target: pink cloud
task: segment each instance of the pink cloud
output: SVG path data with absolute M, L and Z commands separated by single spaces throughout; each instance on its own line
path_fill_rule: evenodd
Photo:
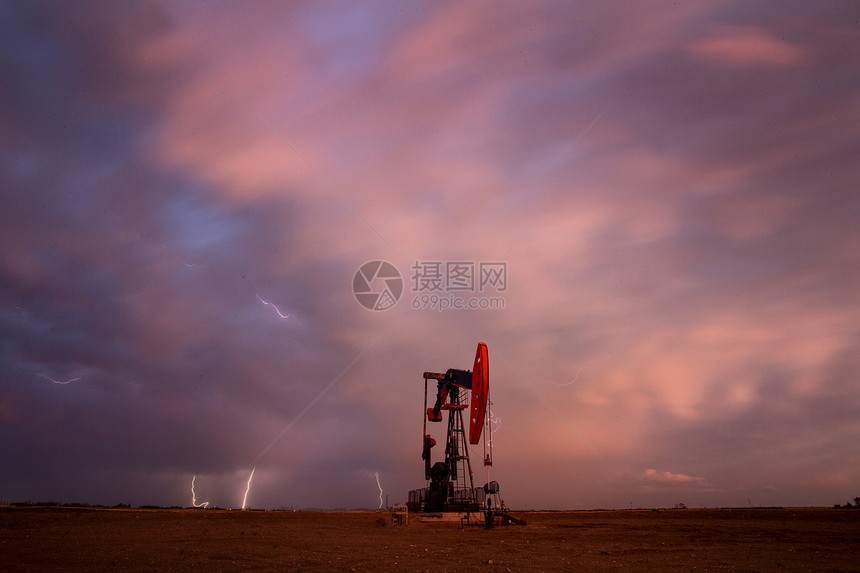
M 642 476 L 645 481 L 660 485 L 668 486 L 688 484 L 703 487 L 710 487 L 706 479 L 702 477 L 690 476 L 685 474 L 666 471 L 661 472 L 654 469 L 647 469 Z
M 693 44 L 690 51 L 696 57 L 727 65 L 744 67 L 755 66 L 787 67 L 802 64 L 806 59 L 806 52 L 802 48 L 773 37 L 753 26 L 744 26 L 740 27 L 722 27 L 708 37 Z

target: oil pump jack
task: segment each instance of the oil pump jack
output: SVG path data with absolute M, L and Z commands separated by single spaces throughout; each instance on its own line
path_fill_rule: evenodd
M 468 409 L 469 423 L 469 443 L 473 445 L 480 443 L 483 431 L 484 437 L 484 466 L 492 466 L 492 436 L 488 406 L 489 386 L 488 351 L 485 342 L 479 342 L 472 371 L 449 369 L 444 373 L 425 372 L 424 423 L 422 457 L 425 467 L 425 478 L 429 483 L 427 487 L 409 492 L 408 509 L 417 512 L 477 512 L 486 510 L 489 518 L 493 501 L 498 508 L 498 482 L 490 481 L 482 488 L 475 488 L 463 420 L 463 411 Z M 443 412 L 447 412 L 447 429 L 444 456 L 444 461 L 431 462 L 431 450 L 438 442 L 427 432 L 427 422 L 443 422 Z M 428 407 L 428 380 L 438 381 L 435 403 L 432 407 Z

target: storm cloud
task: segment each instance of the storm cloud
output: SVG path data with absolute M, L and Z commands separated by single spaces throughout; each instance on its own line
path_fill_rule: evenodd
M 190 505 L 193 476 L 197 501 L 238 508 L 251 470 L 256 468 L 247 504 L 254 507 L 377 507 L 377 475 L 392 504 L 424 484 L 420 448 L 423 372 L 469 367 L 478 339 L 489 344 L 497 479 L 508 507 L 578 508 L 670 505 L 830 505 L 858 495 L 860 293 L 860 167 L 859 7 L 849 2 L 780 5 L 712 0 L 693 4 L 570 2 L 528 4 L 343 2 L 240 5 L 144 2 L 4 5 L 0 10 L 0 325 L 0 500 Z M 370 260 L 389 260 L 403 275 L 404 293 L 392 308 L 375 312 L 360 305 L 351 292 L 356 269 Z M 456 291 L 423 289 L 418 274 L 433 263 L 505 264 L 507 283 Z M 439 310 L 439 300 L 495 297 L 494 307 Z

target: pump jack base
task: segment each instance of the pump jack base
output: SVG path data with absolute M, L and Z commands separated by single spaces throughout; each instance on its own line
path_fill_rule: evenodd
M 411 514 L 413 520 L 419 523 L 449 523 L 459 525 L 463 519 L 467 519 L 471 512 L 445 512 L 429 513 L 419 512 Z
M 494 511 L 490 512 L 489 523 L 487 520 L 487 512 L 483 511 L 458 511 L 454 512 L 440 512 L 436 513 L 414 512 L 409 512 L 409 521 L 415 523 L 449 525 L 458 525 L 462 528 L 468 526 L 481 526 L 486 527 L 503 526 L 512 524 L 517 525 L 526 525 L 526 521 L 512 516 L 505 511 Z

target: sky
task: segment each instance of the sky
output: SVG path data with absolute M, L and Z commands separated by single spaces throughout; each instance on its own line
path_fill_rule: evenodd
M 0 500 L 80 503 L 275 508 L 370 508 L 407 501 L 407 491 L 425 486 L 421 456 L 425 371 L 471 369 L 477 341 L 488 344 L 494 466 L 485 472 L 482 446 L 472 447 L 475 486 L 496 479 L 507 506 L 516 509 L 833 505 L 860 496 L 860 37 L 860 6 L 855 2 L 654 1 L 639 2 L 235 2 L 5 2 L 0 10 Z M 444 424 L 427 424 L 436 441 L 444 441 Z

